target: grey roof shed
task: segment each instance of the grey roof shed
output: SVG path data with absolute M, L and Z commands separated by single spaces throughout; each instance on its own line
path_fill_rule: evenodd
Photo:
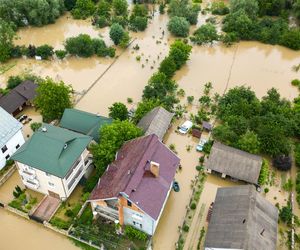
M 224 174 L 229 175 L 230 177 L 250 183 L 257 184 L 261 168 L 262 162 L 262 157 L 252 154 L 246 152 L 217 142 L 215 142 L 212 148 L 208 159 L 205 164 L 205 168 Z
M 262 197 L 251 184 L 243 186 L 220 188 L 218 189 L 213 209 L 211 218 L 205 240 L 205 250 L 216 248 L 221 249 L 266 250 L 276 250 L 277 235 L 278 209 Z
M 161 141 L 169 127 L 174 114 L 169 112 L 162 107 L 156 107 L 145 115 L 140 121 L 137 126 L 144 130 L 145 135 L 156 134 Z

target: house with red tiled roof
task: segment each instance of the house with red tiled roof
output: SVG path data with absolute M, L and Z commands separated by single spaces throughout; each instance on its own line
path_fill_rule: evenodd
M 130 225 L 150 235 L 154 234 L 172 187 L 176 170 L 180 163 L 180 159 L 160 141 L 157 135 L 152 134 L 126 142 L 118 152 L 115 161 L 110 164 L 95 188 L 92 192 L 89 200 L 91 204 L 94 216 L 101 216 L 114 221 L 118 221 L 122 225 Z

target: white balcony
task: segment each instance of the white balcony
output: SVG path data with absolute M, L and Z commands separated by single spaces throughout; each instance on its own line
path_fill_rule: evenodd
M 32 189 L 38 189 L 40 185 L 38 180 L 34 179 L 35 180 L 25 180 L 24 183 L 26 186 Z
M 25 179 L 34 180 L 36 177 L 35 170 L 34 173 L 32 171 L 30 172 L 26 170 L 21 170 L 21 174 L 24 178 Z

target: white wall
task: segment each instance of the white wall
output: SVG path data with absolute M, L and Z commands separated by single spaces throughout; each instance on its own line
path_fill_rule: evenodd
M 34 168 L 32 168 L 35 172 L 37 181 L 39 182 L 39 186 L 37 189 L 27 184 L 26 179 L 26 175 L 22 175 L 22 170 L 28 168 L 26 165 L 21 163 L 17 162 L 19 174 L 20 174 L 22 179 L 25 186 L 38 192 L 48 195 L 50 191 L 59 194 L 60 198 L 63 200 L 67 199 L 75 188 L 82 177 L 83 176 L 90 165 L 91 161 L 86 165 L 84 165 L 84 160 L 86 156 L 87 158 L 88 151 L 86 150 L 81 154 L 80 158 L 81 160 L 74 170 L 72 174 L 69 176 L 68 180 L 60 178 L 56 176 L 52 175 L 48 175 L 44 172 L 38 169 Z M 81 173 L 76 179 L 76 180 L 73 185 L 69 188 L 68 189 L 68 185 L 76 175 L 81 168 L 82 167 L 83 167 L 83 171 Z M 49 181 L 50 182 L 54 184 L 54 186 L 49 185 Z
M 5 156 L 6 157 L 8 154 L 10 157 L 17 151 L 16 147 L 19 143 L 20 148 L 24 143 L 25 141 L 21 131 L 21 129 L 13 136 L 12 136 L 10 140 L 5 144 L 8 149 L 8 150 L 3 153 L 2 152 L 0 147 L 0 170 L 5 166 L 6 162 Z

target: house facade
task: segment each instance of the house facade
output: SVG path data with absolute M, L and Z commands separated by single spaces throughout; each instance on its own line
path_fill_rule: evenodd
M 57 127 L 46 124 L 43 124 L 42 128 L 33 134 L 33 135 L 12 157 L 16 162 L 20 176 L 25 186 L 36 191 L 65 201 L 70 195 L 84 175 L 89 172 L 90 167 L 91 169 L 92 157 L 87 148 L 88 145 L 92 139 L 91 137 L 83 135 Z
M 22 132 L 22 124 L 19 122 L 2 108 L 0 106 L 0 162 L 0 170 L 5 167 L 6 163 L 17 150 L 17 149 L 23 145 L 25 141 Z
M 117 154 L 116 159 L 113 163 L 109 165 L 106 171 L 91 194 L 89 201 L 91 204 L 94 216 L 101 216 L 119 223 L 122 225 L 130 225 L 152 236 L 156 229 L 168 198 L 171 191 L 176 170 L 180 163 L 180 159 L 161 142 L 157 135 L 153 135 L 146 136 L 132 140 L 124 144 Z

